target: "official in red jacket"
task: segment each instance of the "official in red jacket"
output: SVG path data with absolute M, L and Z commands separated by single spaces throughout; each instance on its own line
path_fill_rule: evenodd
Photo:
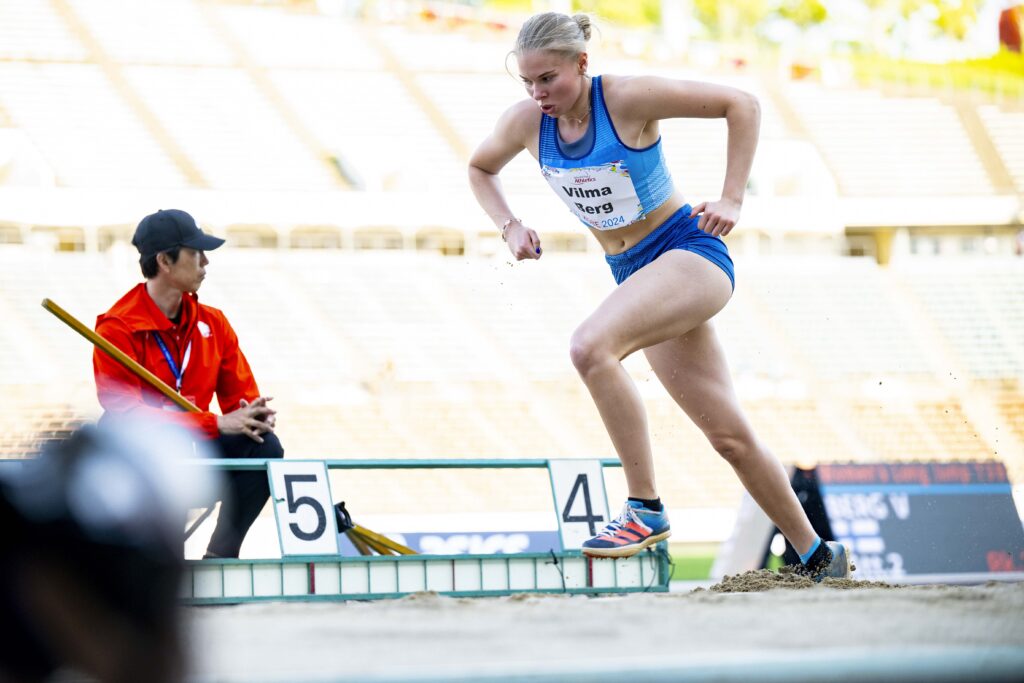
M 235 333 L 221 310 L 199 303 L 196 293 L 206 276 L 207 252 L 220 247 L 225 240 L 203 233 L 189 213 L 171 208 L 146 216 L 137 227 L 132 242 L 140 253 L 140 263 L 146 282 L 138 284 L 97 319 L 95 331 L 196 405 L 203 412 L 188 414 L 100 350 L 94 350 L 93 361 L 98 397 L 106 415 L 157 415 L 193 429 L 197 439 L 209 439 L 222 457 L 253 458 L 283 458 L 283 447 L 274 432 L 275 411 L 267 405 L 271 398 L 261 395 Z M 229 473 L 227 493 L 205 556 L 210 557 L 238 557 L 243 538 L 269 498 L 268 480 L 264 471 L 238 471 Z M 222 414 L 209 411 L 215 393 Z

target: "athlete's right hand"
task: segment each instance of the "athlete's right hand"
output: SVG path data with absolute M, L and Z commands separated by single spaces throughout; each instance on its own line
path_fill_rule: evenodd
M 535 231 L 518 222 L 510 223 L 505 234 L 506 242 L 510 251 L 518 261 L 526 259 L 539 259 L 542 254 L 539 237 Z
M 217 426 L 221 434 L 244 434 L 258 443 L 263 443 L 263 439 L 260 435 L 267 432 L 273 432 L 276 412 L 266 405 L 273 397 L 259 397 L 251 403 L 242 398 L 238 409 L 217 418 Z

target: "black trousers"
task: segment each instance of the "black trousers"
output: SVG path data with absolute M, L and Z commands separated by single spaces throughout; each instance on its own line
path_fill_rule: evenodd
M 226 471 L 226 489 L 215 528 L 206 552 L 219 557 L 237 558 L 246 533 L 259 514 L 269 498 L 268 473 L 264 470 Z M 262 445 L 245 435 L 221 435 L 211 443 L 221 458 L 282 458 L 284 454 L 283 447 L 275 433 L 264 433 Z

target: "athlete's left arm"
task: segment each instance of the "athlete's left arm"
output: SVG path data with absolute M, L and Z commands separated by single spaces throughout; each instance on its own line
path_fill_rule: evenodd
M 727 235 L 738 221 L 758 139 L 760 123 L 760 106 L 756 97 L 741 90 L 716 84 L 645 76 L 620 79 L 616 85 L 620 91 L 617 100 L 626 104 L 623 110 L 628 117 L 643 121 L 653 121 L 671 118 L 726 118 L 728 130 L 727 165 L 722 194 L 720 201 L 704 202 L 694 207 L 693 215 L 700 214 L 699 228 L 713 235 Z

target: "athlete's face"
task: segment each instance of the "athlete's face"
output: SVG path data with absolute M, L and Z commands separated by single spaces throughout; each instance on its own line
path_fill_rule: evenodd
M 577 58 L 568 58 L 562 54 L 550 51 L 538 50 L 520 54 L 517 58 L 520 77 L 529 95 L 540 107 L 542 112 L 554 118 L 571 111 L 582 95 L 587 56 L 584 52 Z
M 183 292 L 196 292 L 200 287 L 205 276 L 205 268 L 209 262 L 203 251 L 181 247 L 177 261 L 173 263 L 167 262 L 169 267 L 168 273 L 169 283 Z

